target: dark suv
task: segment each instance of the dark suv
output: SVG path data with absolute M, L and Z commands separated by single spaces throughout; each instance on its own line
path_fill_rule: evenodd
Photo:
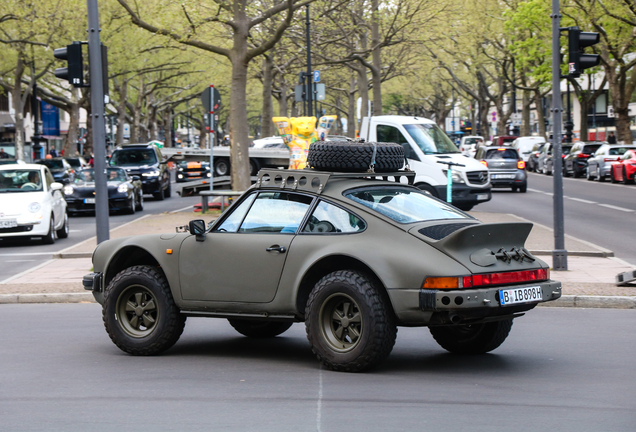
M 563 175 L 566 176 L 572 175 L 577 178 L 586 174 L 588 163 L 588 159 L 598 150 L 602 143 L 591 143 L 587 144 L 583 142 L 575 143 L 571 150 L 564 159 L 563 171 Z
M 169 171 L 167 165 L 163 162 L 161 153 L 157 147 L 151 144 L 129 144 L 118 147 L 111 156 L 109 162 L 109 166 L 120 167 L 126 170 L 129 176 L 139 176 L 142 182 L 143 194 L 152 194 L 156 200 L 162 200 L 171 196 L 171 184 Z

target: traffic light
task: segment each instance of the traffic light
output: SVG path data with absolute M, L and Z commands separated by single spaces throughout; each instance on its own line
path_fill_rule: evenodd
M 75 87 L 84 87 L 83 68 L 82 45 L 80 42 L 74 41 L 72 44 L 68 45 L 64 48 L 54 49 L 54 56 L 55 58 L 67 61 L 67 67 L 61 68 L 57 68 L 55 71 L 55 76 L 68 81 Z
M 596 54 L 584 54 L 584 48 L 597 44 L 600 40 L 599 33 L 593 32 L 583 32 L 577 27 L 568 27 L 569 51 L 568 69 L 570 77 L 579 77 L 584 70 L 596 66 L 600 63 L 600 56 Z

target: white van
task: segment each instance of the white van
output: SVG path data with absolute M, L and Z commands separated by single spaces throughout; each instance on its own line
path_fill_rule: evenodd
M 447 165 L 437 162 L 454 162 L 464 166 L 452 166 L 452 204 L 463 210 L 470 210 L 474 205 L 491 200 L 491 187 L 488 169 L 482 164 L 476 160 L 462 155 L 457 147 L 439 127 L 431 120 L 419 117 L 397 116 L 390 115 L 363 118 L 360 130 L 360 138 L 372 142 L 391 142 L 403 145 L 410 169 L 416 172 L 415 185 L 421 189 L 442 200 L 446 200 L 447 176 Z
M 530 156 L 532 152 L 533 147 L 537 144 L 541 144 L 546 142 L 545 138 L 538 136 L 528 136 L 526 137 L 520 137 L 514 140 L 511 146 L 516 149 L 523 161 L 527 163 Z

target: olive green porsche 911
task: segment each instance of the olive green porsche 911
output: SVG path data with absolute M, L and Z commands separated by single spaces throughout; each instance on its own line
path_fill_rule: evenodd
M 181 232 L 113 239 L 100 244 L 93 255 L 94 272 L 84 277 L 84 285 L 103 307 L 103 318 L 107 332 L 118 347 L 133 355 L 154 355 L 166 350 L 178 341 L 188 316 L 226 318 L 238 332 L 248 337 L 265 338 L 281 335 L 295 322 L 305 322 L 308 340 L 318 359 L 331 370 L 360 371 L 374 367 L 391 353 L 399 326 L 426 326 L 439 344 L 448 351 L 461 354 L 481 354 L 495 349 L 507 338 L 514 319 L 539 304 L 561 297 L 561 283 L 550 279 L 549 266 L 525 249 L 524 243 L 533 225 L 529 223 L 486 224 L 412 186 L 414 174 L 408 170 L 384 173 L 340 173 L 311 170 L 261 170 L 256 184 L 241 196 L 221 217 L 207 226 L 203 220 L 194 220 Z

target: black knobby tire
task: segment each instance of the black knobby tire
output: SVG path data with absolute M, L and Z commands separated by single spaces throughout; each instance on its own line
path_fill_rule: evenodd
M 64 222 L 61 228 L 58 230 L 56 232 L 58 238 L 67 238 L 69 234 L 70 231 L 69 226 L 69 217 L 68 212 L 65 212 L 64 217 Z
M 170 348 L 176 343 L 183 331 L 186 319 L 180 312 L 174 301 L 166 279 L 160 271 L 150 266 L 134 266 L 119 272 L 104 291 L 103 320 L 107 332 L 113 342 L 122 350 L 133 355 L 153 355 L 158 354 Z
M 313 352 L 322 364 L 331 370 L 339 371 L 358 372 L 375 367 L 389 355 L 395 342 L 397 331 L 395 319 L 388 300 L 364 275 L 354 271 L 345 270 L 331 273 L 325 276 L 316 284 L 309 297 L 305 312 L 307 336 Z
M 308 152 L 307 165 L 317 170 L 351 172 L 364 172 L 369 169 L 373 158 L 374 144 L 369 142 L 363 143 L 344 141 L 317 141 L 310 145 Z M 405 162 L 403 146 L 393 143 L 375 143 L 376 149 L 374 172 L 386 172 L 397 171 L 403 167 Z
M 429 327 L 429 330 L 436 342 L 443 348 L 452 353 L 459 354 L 481 354 L 486 353 L 495 349 L 501 345 L 507 337 L 512 326 L 512 319 L 487 323 L 467 325 Z
M 51 215 L 48 233 L 44 236 L 42 238 L 42 243 L 45 244 L 54 244 L 55 242 L 55 224 L 53 215 Z
M 245 336 L 252 338 L 271 338 L 280 335 L 289 329 L 293 323 L 289 322 L 280 322 L 256 320 L 234 319 L 228 319 L 229 323 L 236 331 Z

